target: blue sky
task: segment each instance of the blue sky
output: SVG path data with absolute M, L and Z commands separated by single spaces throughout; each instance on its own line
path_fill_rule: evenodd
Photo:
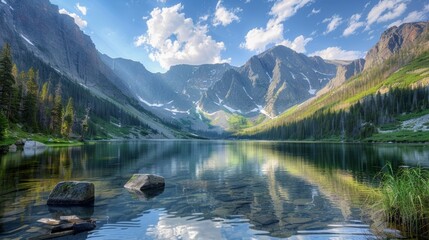
M 91 37 L 99 51 L 113 57 L 122 57 L 142 62 L 151 72 L 165 72 L 170 66 L 178 64 L 195 64 L 228 62 L 233 65 L 240 66 L 252 56 L 272 47 L 281 44 L 307 55 L 318 55 L 326 59 L 353 59 L 364 56 L 367 50 L 377 42 L 382 32 L 390 26 L 398 25 L 404 22 L 427 21 L 429 16 L 429 3 L 425 0 L 246 0 L 130 0 L 126 1 L 114 0 L 51 0 L 52 4 L 59 5 L 60 13 L 72 16 L 83 31 Z

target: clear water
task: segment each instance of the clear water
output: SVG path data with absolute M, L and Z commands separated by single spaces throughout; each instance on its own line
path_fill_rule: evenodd
M 279 238 L 302 239 L 370 239 L 375 237 L 368 227 L 369 220 L 362 216 L 361 207 L 377 180 L 375 176 L 389 160 L 395 168 L 401 165 L 429 165 L 429 150 L 428 146 L 292 143 L 274 142 L 180 141 L 142 141 L 138 142 L 105 142 L 73 148 L 53 148 L 41 153 L 27 152 L 12 153 L 1 157 L 0 165 L 0 239 L 25 239 L 47 233 L 47 228 L 36 220 L 44 217 L 55 218 L 65 215 L 97 218 L 97 229 L 76 235 L 74 239 L 272 239 Z M 49 193 L 56 183 L 65 180 L 83 180 L 95 182 L 96 190 L 95 207 L 86 208 L 76 207 L 72 208 L 48 207 L 46 201 Z M 134 173 L 152 173 L 165 176 L 166 186 L 164 190 L 147 195 L 138 195 L 129 192 L 122 187 Z

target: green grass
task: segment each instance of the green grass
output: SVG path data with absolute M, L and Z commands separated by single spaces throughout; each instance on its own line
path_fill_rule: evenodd
M 386 222 L 392 227 L 401 230 L 403 235 L 407 237 L 429 237 L 429 172 L 419 167 L 415 168 L 400 168 L 395 174 L 390 164 L 385 167 L 385 172 L 382 173 L 382 180 L 379 190 L 379 196 L 375 201 L 371 207 L 375 216 L 381 220 Z
M 425 131 L 419 131 L 415 132 L 410 130 L 399 130 L 401 131 L 397 131 L 388 133 L 377 133 L 368 138 L 364 139 L 364 142 L 386 142 L 407 143 L 416 143 L 429 142 L 429 132 Z
M 416 112 L 405 114 L 400 115 L 395 118 L 399 121 L 404 121 L 421 117 L 425 115 L 429 114 L 429 109 L 426 109 L 420 112 Z
M 83 145 L 83 143 L 74 139 L 67 139 L 46 134 L 38 133 L 30 133 L 25 131 L 18 125 L 12 124 L 6 132 L 6 137 L 2 140 L 0 140 L 0 147 L 5 147 L 15 143 L 17 140 L 26 139 L 37 141 L 43 143 L 48 146 L 55 147 L 76 146 Z
M 379 127 L 381 131 L 397 130 L 401 125 L 399 124 L 401 123 L 396 122 L 394 123 L 384 124 L 380 126 Z

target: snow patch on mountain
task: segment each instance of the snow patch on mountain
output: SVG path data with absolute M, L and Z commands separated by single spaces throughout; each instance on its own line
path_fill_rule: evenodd
M 237 110 L 230 107 L 226 105 L 223 105 L 223 107 L 227 109 L 229 111 L 233 113 L 237 113 L 236 112 L 241 114 L 243 112 L 241 110 Z
M 150 107 L 163 107 L 164 105 L 165 104 L 154 103 L 150 103 L 143 99 L 141 96 L 137 95 L 138 99 L 145 104 Z
M 318 71 L 315 69 L 312 70 L 316 73 L 322 74 L 320 75 L 331 76 L 335 76 L 335 74 L 321 73 L 323 72 Z
M 35 46 L 29 39 L 22 34 L 19 35 L 28 43 L 33 46 Z
M 267 71 L 266 74 L 269 78 L 269 82 L 271 83 L 272 82 L 272 78 Z
M 247 96 L 248 96 L 252 101 L 253 99 L 249 94 L 243 85 L 243 89 Z
M 302 73 L 299 73 L 303 76 L 304 80 L 305 80 L 307 81 L 309 85 L 309 89 L 308 92 L 312 95 L 314 95 L 316 93 L 316 89 L 313 89 L 310 81 L 306 75 Z

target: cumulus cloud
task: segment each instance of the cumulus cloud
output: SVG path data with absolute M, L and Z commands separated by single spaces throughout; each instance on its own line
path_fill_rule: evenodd
M 77 2 L 76 7 L 82 14 L 83 15 L 85 16 L 87 13 L 87 8 L 84 6 L 80 5 L 80 3 L 78 3 Z
M 344 30 L 343 35 L 345 37 L 349 36 L 355 33 L 356 30 L 364 26 L 365 23 L 360 21 L 361 15 L 359 14 L 355 14 L 350 17 L 348 27 Z
M 309 55 L 312 56 L 319 56 L 324 59 L 331 60 L 353 60 L 364 57 L 364 53 L 359 51 L 350 51 L 344 50 L 339 47 L 328 47 L 326 49 L 314 52 Z
M 415 22 L 421 21 L 425 21 L 427 18 L 429 11 L 429 4 L 426 4 L 422 10 L 420 11 L 413 11 L 409 13 L 406 17 L 400 20 L 398 20 L 390 24 L 389 27 L 395 26 L 399 26 L 404 23 Z
M 243 48 L 253 51 L 261 52 L 265 50 L 267 45 L 283 41 L 283 24 L 278 24 L 265 28 L 255 28 L 250 30 L 245 37 L 245 42 L 240 45 Z
M 150 59 L 159 63 L 163 69 L 168 69 L 171 65 L 184 64 L 192 64 L 215 63 L 225 62 L 228 60 L 222 60 L 220 52 L 225 49 L 224 42 L 216 42 L 212 37 L 207 34 L 208 30 L 206 25 L 195 24 L 191 18 L 186 18 L 183 12 L 183 7 L 181 3 L 168 8 L 157 8 L 153 9 L 147 22 L 147 32 L 144 34 L 135 38 L 134 45 L 138 47 L 143 46 L 148 48 Z
M 214 26 L 223 25 L 221 26 L 226 26 L 230 24 L 234 21 L 235 21 L 239 22 L 240 20 L 236 13 L 242 11 L 240 8 L 232 9 L 229 10 L 224 7 L 221 2 L 221 0 L 219 0 L 216 6 L 215 15 L 214 14 L 213 24 Z
M 80 16 L 75 13 L 71 13 L 66 10 L 64 8 L 59 10 L 59 13 L 62 14 L 68 15 L 73 18 L 75 23 L 82 29 L 86 27 L 87 25 L 87 21 L 86 21 L 80 17 Z
M 324 34 L 327 34 L 335 30 L 342 22 L 342 18 L 338 15 L 334 15 L 330 18 L 325 18 L 323 21 L 323 23 L 329 22 L 327 26 L 327 28 Z
M 299 53 L 304 53 L 306 52 L 306 48 L 305 47 L 309 41 L 310 42 L 313 39 L 311 38 L 306 38 L 302 35 L 301 35 L 297 37 L 292 41 L 288 40 L 285 40 L 278 44 L 279 45 L 283 45 L 290 48 Z
M 313 1 L 314 0 L 278 0 L 272 7 L 269 13 L 272 16 L 267 23 L 265 28 L 253 28 L 246 34 L 245 38 L 245 42 L 241 43 L 240 46 L 249 50 L 254 51 L 260 52 L 266 49 L 269 44 L 277 44 L 286 40 L 283 37 L 283 22 L 297 13 L 297 11 Z
M 392 20 L 399 17 L 400 16 L 404 13 L 407 7 L 407 2 L 408 4 L 409 0 L 382 0 L 376 4 L 370 11 L 368 14 L 367 19 L 367 25 L 366 29 L 368 30 L 370 26 L 374 23 L 380 23 Z

